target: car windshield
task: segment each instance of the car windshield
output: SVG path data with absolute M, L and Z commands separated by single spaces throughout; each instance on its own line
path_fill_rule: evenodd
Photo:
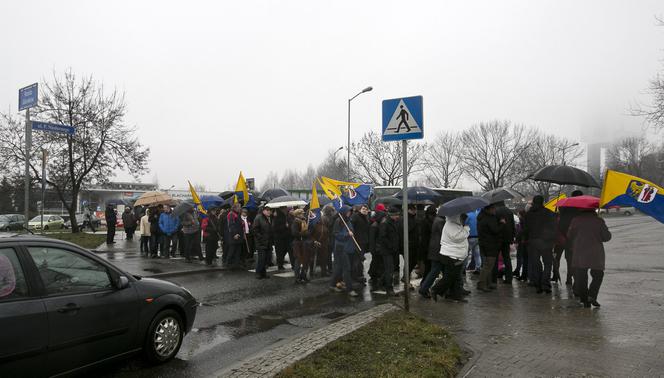
M 8 217 L 4 215 L 0 215 L 0 222 L 10 222 L 10 221 L 9 217 Z
M 32 222 L 40 222 L 41 220 L 41 216 L 36 216 L 29 221 Z M 47 220 L 51 217 L 47 215 L 44 215 L 44 221 L 49 221 Z

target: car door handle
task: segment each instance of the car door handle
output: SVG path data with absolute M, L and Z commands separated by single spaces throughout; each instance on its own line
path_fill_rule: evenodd
M 58 309 L 57 308 L 57 312 L 62 313 L 66 313 L 80 310 L 82 308 L 81 307 L 73 303 L 70 303 L 65 306 Z

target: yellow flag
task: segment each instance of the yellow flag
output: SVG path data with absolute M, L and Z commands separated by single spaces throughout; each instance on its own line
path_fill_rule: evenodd
M 202 205 L 200 198 L 196 192 L 190 181 L 188 181 L 189 187 L 192 197 L 193 201 L 197 206 L 198 211 L 203 214 L 207 214 L 207 212 Z
M 312 199 L 310 203 L 310 210 L 319 209 L 320 207 L 320 205 L 317 193 L 315 181 L 312 186 Z
M 319 184 L 326 195 L 330 200 L 333 200 L 341 195 L 341 191 L 337 188 L 333 186 L 331 186 L 325 183 L 319 179 L 319 181 L 318 179 Z
M 559 201 L 568 197 L 563 193 L 564 194 L 560 194 L 559 196 L 552 199 L 543 206 L 553 212 L 557 211 L 556 210 L 558 201 Z
M 348 182 L 336 180 L 326 177 L 322 176 L 321 179 L 323 182 L 330 186 L 336 187 L 337 189 L 342 186 L 351 186 L 355 188 L 359 186 L 363 184 L 362 183 L 358 183 Z
M 242 173 L 241 171 L 236 185 L 235 192 L 236 192 L 235 199 L 235 203 L 239 202 L 237 197 L 239 193 L 242 193 L 243 203 L 247 204 L 249 200 L 249 195 L 247 185 Z

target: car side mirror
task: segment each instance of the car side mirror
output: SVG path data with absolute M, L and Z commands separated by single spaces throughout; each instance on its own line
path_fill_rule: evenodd
M 115 285 L 116 289 L 121 290 L 127 288 L 129 285 L 129 281 L 127 277 L 123 276 L 119 276 L 119 278 L 115 280 Z

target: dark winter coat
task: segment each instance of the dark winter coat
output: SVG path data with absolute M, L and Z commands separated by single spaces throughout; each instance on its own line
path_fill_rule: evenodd
M 281 240 L 286 239 L 290 239 L 290 232 L 288 220 L 288 216 L 281 211 L 282 210 L 277 210 L 273 218 L 273 226 L 274 238 Z
M 539 240 L 552 245 L 555 239 L 555 214 L 542 206 L 532 206 L 526 214 L 523 231 L 523 237 L 527 242 L 531 242 L 534 240 Z
M 244 243 L 244 232 L 243 223 L 240 215 L 232 211 L 230 211 L 226 217 L 227 222 L 228 238 L 228 244 L 232 245 L 236 245 Z M 241 236 L 237 239 L 235 239 L 235 235 Z
M 514 213 L 504 205 L 496 207 L 496 215 L 499 220 L 504 219 L 506 223 L 503 225 L 502 240 L 503 243 L 511 243 L 514 241 L 516 234 L 516 227 L 514 219 Z
M 273 228 L 272 219 L 265 217 L 262 213 L 256 216 L 252 225 L 252 230 L 254 237 L 256 249 L 260 251 L 271 250 L 272 245 L 274 244 L 273 233 Z
M 490 257 L 497 257 L 501 245 L 503 241 L 503 226 L 496 215 L 492 215 L 483 210 L 478 216 L 478 237 L 480 250 L 481 254 Z
M 557 230 L 556 241 L 558 245 L 562 246 L 566 246 L 567 242 L 567 238 L 566 238 L 569 227 L 573 218 L 580 214 L 581 210 L 576 208 L 566 207 L 558 208 L 559 213 L 557 221 Z
M 432 226 L 431 233 L 428 246 L 428 253 L 427 258 L 432 261 L 440 261 L 441 256 L 440 251 L 441 247 L 440 243 L 442 235 L 442 232 L 446 221 L 447 220 L 443 217 L 436 216 L 434 220 Z
M 370 226 L 369 235 L 369 251 L 373 254 L 377 254 L 377 246 L 379 234 L 379 229 L 381 221 L 387 216 L 387 213 L 382 211 L 376 213 L 374 217 Z
M 611 239 L 611 234 L 603 219 L 599 217 L 593 212 L 584 212 L 573 218 L 568 230 L 567 237 L 573 252 L 572 259 L 572 266 L 576 268 L 587 268 L 595 270 L 605 270 L 605 252 L 603 244 Z
M 124 211 L 122 215 L 123 224 L 124 228 L 135 228 L 137 223 L 136 218 L 133 212 L 128 212 Z
M 418 260 L 423 260 L 428 259 L 428 255 L 431 239 L 433 223 L 436 217 L 427 215 L 421 220 L 420 225 L 420 244 L 418 250 L 419 251 Z M 437 240 L 440 241 L 440 238 Z
M 116 225 L 117 221 L 117 215 L 114 209 L 110 207 L 108 207 L 105 211 L 105 218 L 107 225 L 113 226 L 114 227 Z
M 399 231 L 397 224 L 390 216 L 386 216 L 381 222 L 379 226 L 379 233 L 377 241 L 377 250 L 380 255 L 397 256 L 400 250 L 399 245 L 400 244 Z
M 368 217 L 358 212 L 353 214 L 350 219 L 353 226 L 355 238 L 362 250 L 362 253 L 366 253 L 369 249 L 370 227 Z
M 219 241 L 220 237 L 220 220 L 217 216 L 209 215 L 207 219 L 207 222 L 205 230 L 207 236 L 206 240 L 211 243 Z

